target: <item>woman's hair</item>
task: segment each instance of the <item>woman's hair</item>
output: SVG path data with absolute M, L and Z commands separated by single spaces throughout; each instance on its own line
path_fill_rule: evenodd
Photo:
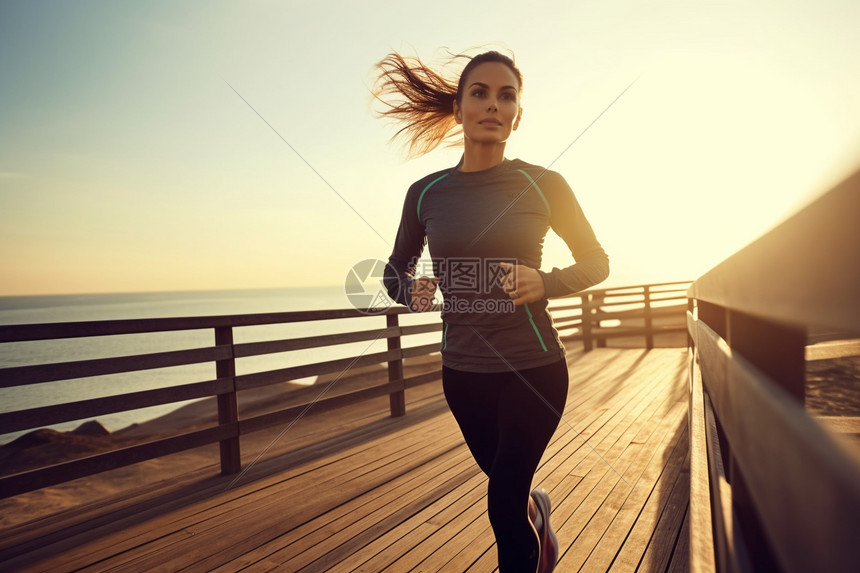
M 475 67 L 485 62 L 499 62 L 509 67 L 517 79 L 520 89 L 522 85 L 522 76 L 513 59 L 496 51 L 489 51 L 472 57 L 461 55 L 451 56 L 449 63 L 465 59 L 469 59 L 456 80 L 449 79 L 427 66 L 417 58 L 402 56 L 394 51 L 377 64 L 379 74 L 372 95 L 386 107 L 379 113 L 381 117 L 389 117 L 404 125 L 395 134 L 392 139 L 400 137 L 406 140 L 409 157 L 416 157 L 428 153 L 444 142 L 451 146 L 459 143 L 460 132 L 453 115 L 453 101 L 460 102 L 466 78 Z

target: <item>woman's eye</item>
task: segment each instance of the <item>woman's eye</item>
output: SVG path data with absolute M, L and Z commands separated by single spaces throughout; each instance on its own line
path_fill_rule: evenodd
M 482 89 L 476 89 L 478 90 L 474 90 L 472 94 L 475 97 L 482 97 L 484 94 L 484 90 Z

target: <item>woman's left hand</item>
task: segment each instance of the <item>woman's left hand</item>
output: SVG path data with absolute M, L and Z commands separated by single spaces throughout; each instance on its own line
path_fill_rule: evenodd
M 500 265 L 505 272 L 504 276 L 499 279 L 500 285 L 506 293 L 508 293 L 516 306 L 540 300 L 545 297 L 545 287 L 542 278 L 537 270 L 523 265 L 514 265 L 509 263 L 501 262 Z

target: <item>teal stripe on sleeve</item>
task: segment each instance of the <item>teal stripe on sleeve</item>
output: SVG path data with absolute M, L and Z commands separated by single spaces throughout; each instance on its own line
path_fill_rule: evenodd
M 417 203 L 417 207 L 416 209 L 418 217 L 420 221 L 420 209 L 421 205 L 424 195 L 430 188 L 432 186 L 439 181 L 449 175 L 449 173 L 445 173 L 434 180 L 427 185 L 423 190 L 419 196 Z
M 543 201 L 547 209 L 548 215 L 552 216 L 551 215 L 551 209 L 549 203 L 536 182 L 524 169 L 517 170 L 527 178 L 538 193 Z

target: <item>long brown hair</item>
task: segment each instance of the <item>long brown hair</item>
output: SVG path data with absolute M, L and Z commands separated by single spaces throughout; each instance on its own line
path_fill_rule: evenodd
M 448 63 L 468 60 L 456 80 L 449 79 L 429 67 L 416 57 L 405 57 L 395 52 L 389 54 L 376 65 L 379 74 L 372 92 L 375 99 L 383 104 L 384 108 L 379 113 L 380 117 L 392 118 L 395 122 L 404 124 L 391 139 L 403 138 L 406 142 L 409 157 L 416 157 L 428 153 L 443 143 L 454 146 L 462 141 L 459 137 L 462 132 L 457 126 L 453 113 L 453 102 L 461 102 L 463 85 L 469 72 L 478 65 L 487 62 L 496 62 L 506 64 L 515 75 L 521 90 L 523 77 L 511 58 L 494 50 L 471 57 L 463 55 L 453 55 Z

